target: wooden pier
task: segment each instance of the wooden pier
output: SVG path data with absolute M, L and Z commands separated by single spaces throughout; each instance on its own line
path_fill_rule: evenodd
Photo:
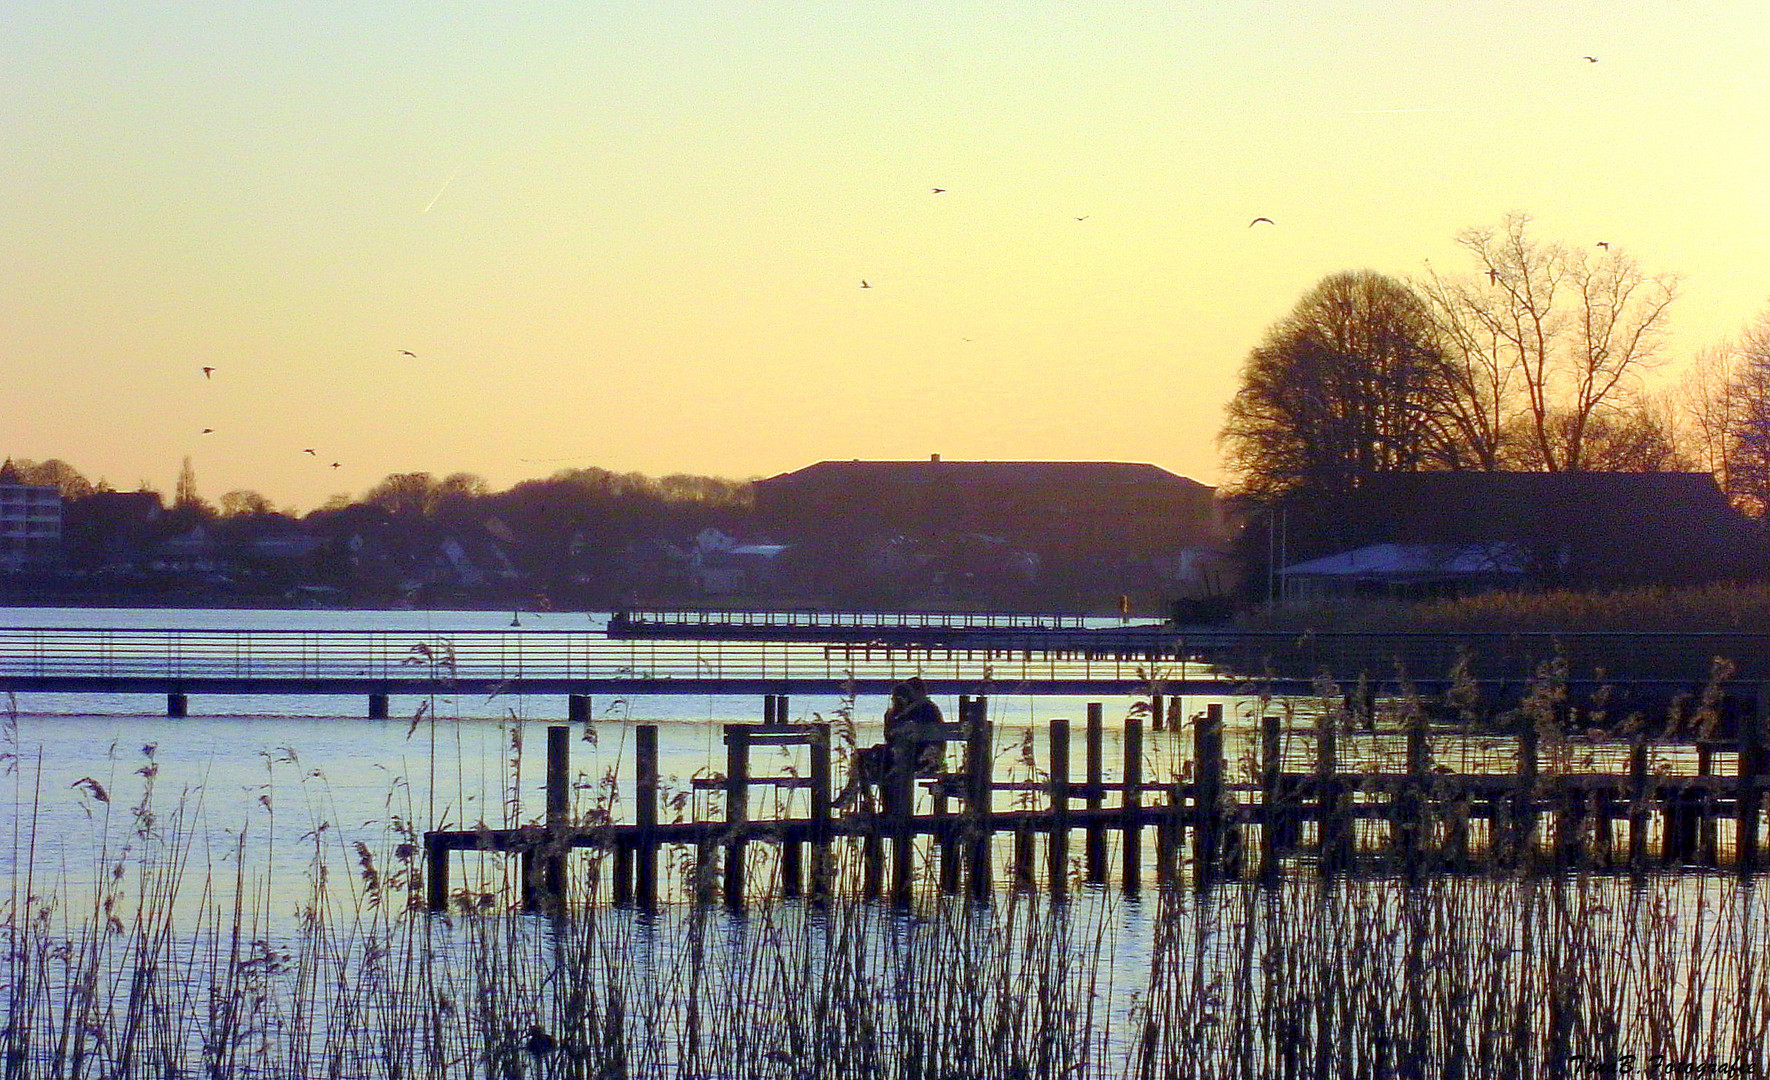
M 661 823 L 656 727 L 637 728 L 633 822 L 574 823 L 567 798 L 569 727 L 550 729 L 546 821 L 523 828 L 435 831 L 425 834 L 428 905 L 439 912 L 451 906 L 451 861 L 459 851 L 518 855 L 524 906 L 541 911 L 600 900 L 605 872 L 612 903 L 654 910 L 660 902 L 659 856 L 674 845 L 692 854 L 691 899 L 742 909 L 758 885 L 771 895 L 822 900 L 843 891 L 908 905 L 919 885 L 987 901 L 998 887 L 1039 888 L 1062 900 L 1075 883 L 1105 888 L 1113 877 L 1131 895 L 1146 886 L 1142 855 L 1153 846 L 1155 886 L 1207 888 L 1232 876 L 1273 880 L 1288 867 L 1332 875 L 1367 871 L 1403 874 L 1568 868 L 1641 874 L 1657 866 L 1728 866 L 1744 875 L 1760 870 L 1761 814 L 1770 763 L 1766 745 L 1770 689 L 1765 684 L 1727 741 L 1652 742 L 1643 730 L 1603 742 L 1627 761 L 1618 771 L 1553 766 L 1556 755 L 1592 735 L 1554 732 L 1539 716 L 1511 733 L 1514 769 L 1455 773 L 1434 759 L 1434 744 L 1457 733 L 1433 728 L 1418 708 L 1403 715 L 1401 770 L 1344 767 L 1347 744 L 1365 736 L 1329 711 L 1304 730 L 1287 730 L 1276 711 L 1260 715 L 1248 779 L 1237 778 L 1226 759 L 1223 706 L 1215 703 L 1169 738 L 1190 739 L 1190 762 L 1180 777 L 1148 778 L 1142 715 L 1123 721 L 1120 780 L 1106 782 L 1103 709 L 1087 709 L 1082 775 L 1071 776 L 1069 719 L 1050 721 L 1043 778 L 998 782 L 994 733 L 984 697 L 962 696 L 957 722 L 914 726 L 892 743 L 890 772 L 852 808 L 837 814 L 831 724 L 787 722 L 786 698 L 766 697 L 763 722 L 724 725 L 725 773 L 694 786 L 724 793 L 721 819 Z M 756 775 L 751 750 L 775 745 L 804 745 L 810 756 L 806 775 Z M 753 813 L 751 793 L 770 786 L 810 791 L 808 815 L 765 818 Z M 922 744 L 960 747 L 956 769 L 919 767 Z M 762 883 L 750 864 L 756 845 L 776 848 L 775 880 Z M 579 848 L 605 853 L 574 888 L 568 857 Z M 1654 756 L 1693 758 L 1693 772 L 1652 764 Z M 1080 865 L 1072 866 L 1071 842 L 1081 832 Z

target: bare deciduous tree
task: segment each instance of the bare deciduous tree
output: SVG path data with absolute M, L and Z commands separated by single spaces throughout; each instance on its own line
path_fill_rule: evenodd
M 1766 310 L 1736 339 L 1700 354 L 1686 376 L 1682 387 L 1685 413 L 1703 455 L 1703 465 L 1714 472 L 1721 487 L 1744 512 L 1763 518 L 1770 514 L 1770 310 Z
M 1425 288 L 1450 351 L 1460 395 L 1451 412 L 1468 458 L 1479 467 L 1494 468 L 1510 462 L 1545 471 L 1572 471 L 1596 467 L 1587 446 L 1596 424 L 1616 428 L 1616 415 L 1636 406 L 1637 377 L 1659 358 L 1669 308 L 1679 293 L 1674 275 L 1647 275 L 1632 258 L 1611 247 L 1598 256 L 1557 243 L 1542 244 L 1529 235 L 1530 216 L 1514 212 L 1498 228 L 1466 229 L 1456 242 L 1475 259 L 1479 273 L 1473 278 L 1447 279 L 1434 275 Z M 1512 415 L 1523 415 L 1523 425 L 1508 423 Z

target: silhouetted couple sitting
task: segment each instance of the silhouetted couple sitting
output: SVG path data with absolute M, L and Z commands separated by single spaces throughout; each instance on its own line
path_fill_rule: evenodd
M 940 724 L 944 718 L 940 708 L 929 696 L 921 678 L 913 677 L 893 687 L 890 704 L 884 715 L 884 742 L 858 750 L 849 784 L 837 802 L 843 806 L 858 797 L 869 801 L 874 790 L 889 793 L 887 784 L 899 746 L 915 776 L 930 777 L 939 775 L 944 763 L 944 740 L 922 738 L 923 725 Z

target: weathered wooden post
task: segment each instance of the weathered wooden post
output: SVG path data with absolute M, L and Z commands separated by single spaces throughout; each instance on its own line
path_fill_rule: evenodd
M 1176 856 L 1183 843 L 1185 806 L 1184 786 L 1178 783 L 1170 783 L 1164 786 L 1167 800 L 1156 820 L 1155 853 L 1155 868 L 1158 887 L 1172 886 L 1177 879 Z
M 175 691 L 167 694 L 166 717 L 180 719 L 186 718 L 188 713 L 188 696 L 184 693 Z
M 1694 857 L 1702 866 L 1713 866 L 1717 863 L 1718 833 L 1715 810 L 1715 799 L 1711 779 L 1714 775 L 1714 745 L 1705 738 L 1697 744 L 1698 785 L 1695 812 L 1697 818 Z
M 1164 695 L 1157 693 L 1152 695 L 1150 702 L 1150 711 L 1151 729 L 1155 732 L 1160 732 L 1164 730 Z
M 744 907 L 745 865 L 748 799 L 750 734 L 746 724 L 726 724 L 724 730 L 727 752 L 726 803 L 726 845 L 724 875 L 724 899 L 727 907 L 736 912 Z
M 966 802 L 967 824 L 969 832 L 969 880 L 972 897 L 980 902 L 989 899 L 991 889 L 992 814 L 993 788 L 993 734 L 988 718 L 986 699 L 980 696 L 973 698 L 965 729 L 966 741 L 965 769 L 968 787 Z
M 1261 859 L 1260 872 L 1262 879 L 1270 883 L 1277 878 L 1280 851 L 1288 842 L 1288 808 L 1284 805 L 1285 795 L 1282 790 L 1282 742 L 1281 717 L 1276 713 L 1263 709 L 1260 717 Z
M 1141 718 L 1135 716 L 1126 718 L 1123 737 L 1123 783 L 1120 802 L 1122 817 L 1122 870 L 1123 892 L 1132 897 L 1139 892 L 1141 872 L 1141 832 L 1142 740 L 1143 729 Z
M 1421 869 L 1426 843 L 1427 821 L 1427 791 L 1430 781 L 1431 757 L 1429 737 L 1425 712 L 1416 704 L 1409 704 L 1406 713 L 1406 775 L 1393 803 L 1393 824 L 1395 843 L 1407 873 L 1416 874 Z
M 656 829 L 658 824 L 659 790 L 658 726 L 654 725 L 639 725 L 635 731 L 635 833 L 633 846 L 636 865 L 634 877 L 638 904 L 642 911 L 655 911 L 657 906 L 658 848 Z
M 803 865 L 803 845 L 799 838 L 790 832 L 783 831 L 778 842 L 780 857 L 779 870 L 781 894 L 783 898 L 792 899 L 800 897 L 803 893 L 804 874 Z
M 892 843 L 892 876 L 889 901 L 900 908 L 911 904 L 914 879 L 914 838 L 912 830 L 915 792 L 914 785 L 918 740 L 910 738 L 888 740 L 890 748 L 890 767 L 885 783 L 886 828 Z
M 611 836 L 612 860 L 611 901 L 616 908 L 632 906 L 634 894 L 634 881 L 635 851 L 633 843 Z
M 1195 725 L 1195 749 L 1194 814 L 1192 823 L 1194 834 L 1195 883 L 1201 889 L 1209 886 L 1218 869 L 1223 828 L 1223 773 L 1225 767 L 1222 744 L 1223 707 L 1219 702 L 1208 705 L 1203 721 Z
M 1638 874 L 1645 869 L 1647 854 L 1647 838 L 1649 818 L 1648 749 L 1645 733 L 1637 732 L 1631 738 L 1629 761 L 1629 863 L 1632 870 Z
M 1106 828 L 1097 820 L 1103 805 L 1103 704 L 1095 702 L 1087 705 L 1085 736 L 1085 805 L 1089 813 L 1089 822 L 1085 831 L 1085 880 L 1090 884 L 1103 884 L 1107 881 Z
M 1052 719 L 1049 724 L 1048 746 L 1049 766 L 1049 799 L 1050 829 L 1047 840 L 1047 871 L 1048 887 L 1053 899 L 1061 900 L 1067 897 L 1068 850 L 1070 782 L 1069 770 L 1070 724 L 1069 719 Z
M 1759 685 L 1752 708 L 1741 712 L 1740 719 L 1737 788 L 1737 862 L 1740 872 L 1750 874 L 1757 868 L 1762 790 L 1760 784 L 1766 765 L 1765 731 L 1770 713 L 1770 681 Z
M 447 910 L 449 890 L 450 848 L 441 834 L 432 833 L 426 835 L 424 839 L 426 858 L 426 894 L 427 909 L 432 912 L 443 912 Z
M 1337 770 L 1337 714 L 1333 710 L 1323 709 L 1316 719 L 1316 747 L 1315 776 L 1317 805 L 1318 869 L 1321 873 L 1330 874 L 1345 868 L 1351 863 L 1352 829 L 1345 791 Z
M 1539 732 L 1537 718 L 1523 712 L 1519 718 L 1518 743 L 1518 772 L 1507 815 L 1507 858 L 1514 860 L 1523 860 L 1534 855 L 1537 839 L 1539 768 Z
M 810 810 L 811 876 L 810 889 L 813 899 L 822 902 L 829 897 L 833 875 L 831 854 L 832 826 L 832 783 L 830 723 L 815 724 L 810 744 L 811 805 Z
M 368 718 L 374 720 L 384 720 L 389 718 L 389 694 L 381 692 L 373 692 L 368 695 Z
M 568 722 L 588 722 L 591 718 L 591 699 L 588 695 L 576 694 L 568 694 L 567 702 L 568 706 Z
M 1022 823 L 1015 828 L 1013 835 L 1014 884 L 1017 890 L 1030 891 L 1036 889 L 1036 860 L 1034 834 L 1030 827 Z
M 940 892 L 949 896 L 959 891 L 959 864 L 958 841 L 951 818 L 950 796 L 945 785 L 945 743 L 940 744 L 941 762 L 935 784 L 931 793 L 931 808 L 933 817 L 934 837 L 937 853 L 937 875 Z M 969 713 L 969 697 L 961 695 L 958 704 L 959 723 L 963 724 Z M 922 763 L 919 759 L 916 764 L 919 771 Z
M 538 868 L 539 906 L 548 911 L 558 911 L 564 907 L 567 853 L 570 849 L 570 728 L 556 725 L 547 727 L 545 807 L 545 833 Z

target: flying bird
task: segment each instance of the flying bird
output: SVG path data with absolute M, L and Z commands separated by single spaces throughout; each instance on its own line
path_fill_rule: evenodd
M 409 357 L 416 359 L 416 354 L 410 351 L 401 349 L 400 353 Z
M 1497 269 L 1490 268 L 1487 272 L 1490 282 L 1490 284 L 1497 284 L 1500 275 Z
M 863 278 L 859 286 L 864 289 L 869 289 L 872 287 L 868 281 Z
M 948 190 L 944 188 L 936 187 L 931 189 L 931 192 L 935 194 L 944 193 Z
M 1083 215 L 1075 218 L 1075 220 L 1079 222 L 1087 220 L 1091 215 Z
M 201 369 L 206 379 L 212 378 L 212 372 L 216 369 L 211 366 L 203 366 Z
M 302 452 L 310 456 L 317 456 L 315 449 L 311 448 L 306 448 Z
M 341 463 L 334 461 L 330 467 L 336 469 L 341 467 Z
M 1267 217 L 1262 216 L 1254 218 L 1250 223 L 1248 227 L 1251 228 L 1255 225 L 1262 222 L 1269 224 L 1275 224 L 1273 220 Z
M 206 435 L 214 432 L 214 429 L 210 428 L 204 428 L 201 433 Z
M 1599 59 L 1594 56 L 1587 55 L 1582 58 L 1591 63 L 1597 63 Z
M 1609 243 L 1605 241 L 1599 241 L 1596 245 L 1597 247 L 1605 250 L 1609 250 Z

